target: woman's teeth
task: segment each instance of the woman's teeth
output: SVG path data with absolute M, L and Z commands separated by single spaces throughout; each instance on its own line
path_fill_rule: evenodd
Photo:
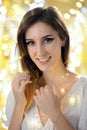
M 39 59 L 39 61 L 44 62 L 48 61 L 50 57 L 49 58 Z

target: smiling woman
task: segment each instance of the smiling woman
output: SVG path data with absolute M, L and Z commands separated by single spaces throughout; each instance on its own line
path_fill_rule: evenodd
M 55 31 L 52 27 L 45 23 L 41 22 L 38 22 L 36 23 L 29 28 L 26 33 L 26 37 L 25 35 L 28 51 L 28 52 L 30 56 L 30 57 L 34 63 L 39 67 L 37 68 L 41 68 L 39 69 L 44 72 L 47 71 L 48 71 L 53 68 L 57 66 L 58 66 L 58 62 L 61 54 L 61 49 L 60 49 L 63 44 L 65 43 L 65 39 L 62 41 L 58 35 L 57 31 Z M 56 51 L 53 51 L 54 50 Z
M 27 12 L 24 16 L 22 20 L 18 29 L 17 39 L 17 43 L 19 51 L 21 58 L 21 64 L 24 72 L 18 72 L 14 77 L 12 81 L 12 89 L 7 99 L 6 110 L 8 130 L 46 130 L 83 130 L 87 128 L 87 122 L 86 124 L 87 117 L 85 116 L 87 112 L 87 105 L 86 101 L 87 97 L 87 78 L 83 76 L 73 73 L 67 69 L 68 64 L 69 46 L 69 35 L 67 29 L 63 20 L 58 11 L 55 7 L 48 7 L 44 8 L 38 7 Z

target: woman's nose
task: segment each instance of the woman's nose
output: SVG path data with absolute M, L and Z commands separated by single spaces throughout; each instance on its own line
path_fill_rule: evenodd
M 43 45 L 39 45 L 41 46 L 37 46 L 37 55 L 40 56 L 44 55 L 45 51 L 45 49 Z

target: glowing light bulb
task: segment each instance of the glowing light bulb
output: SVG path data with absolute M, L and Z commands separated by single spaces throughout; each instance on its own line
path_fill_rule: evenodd
M 8 45 L 7 44 L 3 44 L 2 46 L 2 50 L 7 50 L 8 49 Z
M 64 94 L 65 93 L 65 89 L 63 88 L 61 88 L 61 93 Z
M 24 0 L 24 4 L 30 4 L 30 0 Z
M 70 19 L 70 14 L 69 13 L 65 13 L 64 16 L 65 19 Z
M 76 12 L 75 9 L 70 9 L 70 13 L 73 14 L 77 13 Z
M 80 2 L 76 2 L 76 6 L 79 8 L 83 7 L 82 6 L 82 3 Z
M 75 101 L 75 98 L 74 97 L 70 97 L 69 99 L 69 103 L 70 105 L 74 105 Z

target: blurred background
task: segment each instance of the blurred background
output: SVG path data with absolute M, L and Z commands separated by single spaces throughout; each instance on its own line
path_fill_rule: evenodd
M 20 71 L 20 65 L 19 61 L 20 59 L 18 56 L 17 52 L 15 51 L 16 39 L 17 29 L 20 22 L 23 16 L 29 9 L 39 6 L 48 6 L 48 5 L 52 6 L 56 6 L 61 12 L 63 16 L 70 34 L 70 38 L 71 40 L 70 45 L 71 43 L 70 54 L 69 69 L 72 71 L 76 72 L 83 75 L 87 75 L 87 0 L 17 0 L 0 0 L 0 130 L 5 130 L 4 122 L 6 118 L 5 115 L 4 110 L 5 112 L 6 99 L 11 87 L 11 82 L 12 78 L 17 71 Z

